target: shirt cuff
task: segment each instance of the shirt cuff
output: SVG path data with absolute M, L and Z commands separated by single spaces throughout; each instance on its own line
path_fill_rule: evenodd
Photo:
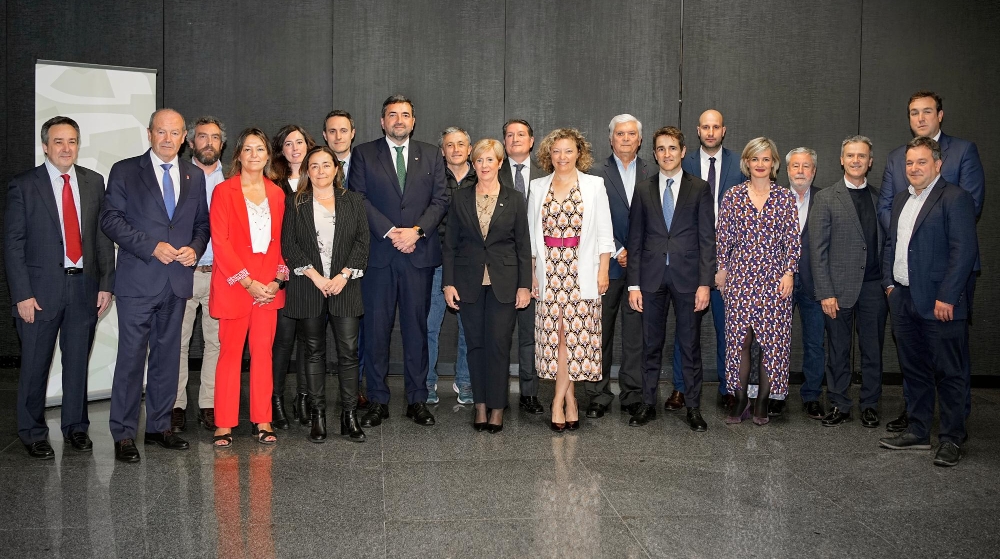
M 357 279 L 363 277 L 364 273 L 364 271 L 359 269 L 349 268 L 348 270 L 350 271 L 351 275 L 350 279 Z
M 282 265 L 279 265 L 277 270 L 277 274 L 284 274 L 287 276 L 289 273 L 289 268 L 284 264 L 280 264 Z
M 635 285 L 632 286 L 628 286 L 627 290 L 631 292 L 632 291 L 639 291 L 641 286 Z
M 617 259 L 621 252 L 625 250 L 625 247 L 623 247 L 612 253 L 612 258 L 613 258 Z
M 295 268 L 293 271 L 295 275 L 300 276 L 305 276 L 304 272 L 310 269 L 314 269 L 314 266 L 312 264 L 308 264 L 308 265 L 300 267 Z
M 239 282 L 243 279 L 249 277 L 249 272 L 244 268 L 232 276 L 226 279 L 229 285 L 233 285 Z
M 384 234 L 382 238 L 384 239 L 392 232 L 396 230 L 396 227 L 393 226 Z

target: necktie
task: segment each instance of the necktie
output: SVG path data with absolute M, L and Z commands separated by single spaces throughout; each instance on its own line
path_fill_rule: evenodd
M 674 205 L 671 187 L 673 183 L 673 179 L 668 178 L 666 182 L 666 187 L 664 191 L 662 203 L 663 215 L 668 231 L 670 230 L 672 223 L 672 219 L 674 211 Z M 666 264 L 669 265 L 669 252 L 666 256 Z
M 66 244 L 66 255 L 69 260 L 75 263 L 79 261 L 82 256 L 82 242 L 77 211 L 71 187 L 70 178 L 68 174 L 61 175 L 64 183 L 62 193 L 63 217 L 63 222 Z
M 406 169 L 403 157 L 403 146 L 394 146 L 396 153 L 396 169 L 401 192 L 404 188 L 406 176 Z
M 717 186 L 717 182 L 715 166 L 716 157 L 709 157 L 709 164 L 708 177 L 707 182 L 709 183 L 712 195 L 713 200 L 717 199 L 716 198 Z
M 163 172 L 163 193 L 166 210 L 169 218 L 172 219 L 175 209 L 174 186 L 169 171 L 173 164 L 162 164 Z
M 348 186 L 349 161 L 344 163 L 343 164 L 343 169 L 344 175 L 343 188 L 347 190 Z
M 526 194 L 524 179 L 522 173 L 522 171 L 526 164 L 518 164 L 514 163 L 515 171 L 515 178 L 514 185 L 516 190 L 522 194 Z

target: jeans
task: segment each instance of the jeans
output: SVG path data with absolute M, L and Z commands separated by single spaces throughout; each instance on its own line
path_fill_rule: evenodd
M 803 402 L 819 401 L 822 394 L 822 385 L 825 373 L 824 368 L 825 361 L 823 340 L 824 336 L 824 315 L 822 311 L 822 305 L 817 301 L 803 288 L 799 274 L 795 274 L 793 298 L 794 304 L 798 306 L 802 328 L 803 361 L 802 365 L 804 380 L 799 391 Z
M 439 337 L 442 323 L 447 309 L 442 290 L 442 267 L 438 266 L 434 271 L 433 282 L 431 292 L 431 303 L 427 321 L 429 366 L 427 377 L 427 386 L 433 386 L 437 383 L 438 375 L 436 368 L 439 350 Z M 460 313 L 458 319 L 458 348 L 455 366 L 455 383 L 460 387 L 471 387 L 470 375 L 467 357 L 467 346 Z

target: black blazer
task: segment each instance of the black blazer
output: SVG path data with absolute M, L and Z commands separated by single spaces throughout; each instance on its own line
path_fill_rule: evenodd
M 514 185 L 509 157 L 504 157 L 498 176 L 498 180 L 503 187 L 506 187 L 516 192 Z M 545 177 L 548 173 L 544 173 L 529 154 L 528 162 L 529 180 L 525 186 L 526 190 L 525 195 L 525 202 L 530 194 L 530 182 L 538 178 Z
M 8 188 L 5 219 L 4 250 L 7 282 L 10 289 L 13 316 L 18 318 L 17 303 L 34 297 L 42 310 L 36 312 L 36 318 L 41 321 L 52 320 L 63 306 L 65 281 L 62 227 L 48 171 L 44 164 L 14 177 Z M 113 291 L 115 274 L 114 245 L 99 227 L 99 217 L 103 206 L 105 185 L 103 177 L 99 173 L 79 166 L 75 166 L 80 195 L 79 219 L 82 227 L 83 264 L 87 295 L 93 301 L 89 308 L 96 314 L 97 291 Z
M 310 265 L 328 277 L 340 272 L 344 267 L 364 271 L 367 267 L 369 247 L 368 225 L 363 200 L 357 193 L 335 189 L 336 221 L 331 268 L 332 272 L 323 269 L 316 236 L 312 195 L 305 195 L 297 204 L 295 195 L 287 196 L 281 238 L 282 252 L 290 272 L 290 278 L 286 290 L 285 315 L 294 319 L 314 318 L 320 315 L 326 304 L 330 314 L 339 317 L 355 317 L 364 314 L 360 279 L 350 279 L 340 294 L 324 297 L 309 278 L 295 273 L 295 269 Z
M 613 154 L 604 161 L 602 166 L 596 166 L 592 173 L 603 178 L 607 192 L 613 227 L 616 250 L 626 247 L 629 231 L 629 219 L 630 205 L 623 181 Z M 636 187 L 652 174 L 657 174 L 657 165 L 648 165 L 641 157 L 637 157 L 635 162 L 636 168 L 635 183 Z M 618 263 L 616 258 L 611 258 L 609 272 L 609 279 L 619 279 L 626 276 L 626 272 Z
M 443 286 L 455 286 L 462 303 L 475 303 L 481 290 L 484 270 L 488 266 L 491 285 L 498 301 L 502 303 L 514 303 L 517 288 L 531 288 L 531 253 L 528 229 L 526 202 L 517 190 L 501 186 L 487 237 L 482 237 L 476 206 L 476 187 L 460 189 L 455 192 L 450 206 L 443 259 Z
M 670 230 L 668 231 L 663 216 L 662 204 L 659 192 L 659 172 L 636 184 L 629 219 L 630 229 L 627 247 L 628 252 L 627 281 L 629 286 L 638 285 L 642 291 L 656 291 L 662 286 L 664 272 L 669 270 L 676 289 L 682 293 L 693 293 L 701 286 L 713 286 L 716 266 L 716 245 L 713 202 L 708 182 L 684 171 L 681 179 L 679 192 Z M 666 256 L 669 252 L 671 265 L 666 266 Z

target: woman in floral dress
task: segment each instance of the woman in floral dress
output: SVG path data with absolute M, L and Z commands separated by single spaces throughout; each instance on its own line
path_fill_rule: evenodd
M 576 129 L 556 129 L 543 140 L 539 149 L 538 163 L 549 175 L 531 182 L 528 206 L 533 270 L 532 294 L 537 300 L 535 327 L 535 364 L 539 378 L 556 380 L 556 386 L 552 407 L 551 428 L 556 431 L 579 428 L 579 412 L 574 392 L 574 381 L 599 381 L 602 375 L 601 297 L 609 286 L 608 269 L 614 246 L 611 217 L 603 179 L 583 173 L 593 164 L 590 145 Z
M 767 424 L 767 402 L 769 393 L 784 396 L 787 392 L 791 333 L 793 277 L 797 269 L 800 245 L 795 197 L 790 191 L 775 184 L 780 159 L 773 140 L 761 137 L 750 141 L 742 152 L 741 169 L 749 180 L 728 190 L 720 204 L 717 228 L 717 285 L 725 299 L 726 367 L 727 390 L 738 398 L 727 423 L 738 423 L 750 416 L 750 405 L 747 395 L 750 370 L 750 349 L 755 339 L 761 348 L 761 373 L 760 386 L 753 412 L 754 424 Z

